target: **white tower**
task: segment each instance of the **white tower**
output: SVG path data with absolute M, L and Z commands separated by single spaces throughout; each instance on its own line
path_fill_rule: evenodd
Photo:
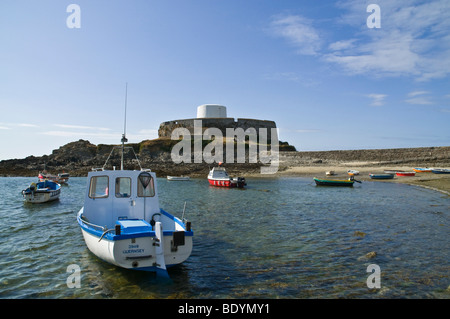
M 197 111 L 197 118 L 226 118 L 227 116 L 226 107 L 221 105 L 213 104 L 206 104 L 204 105 L 198 106 Z

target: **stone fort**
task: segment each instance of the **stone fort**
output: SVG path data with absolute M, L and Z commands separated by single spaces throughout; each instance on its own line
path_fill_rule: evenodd
M 259 128 L 267 128 L 267 138 L 270 140 L 272 128 L 276 128 L 276 124 L 274 121 L 266 120 L 248 119 L 240 118 L 236 119 L 227 117 L 227 111 L 225 106 L 214 104 L 207 104 L 198 106 L 197 111 L 197 118 L 174 120 L 161 123 L 158 132 L 158 136 L 161 138 L 171 138 L 172 131 L 177 128 L 187 128 L 192 135 L 194 134 L 194 120 L 202 120 L 202 132 L 208 128 L 218 128 L 222 133 L 225 138 L 226 134 L 226 129 L 230 128 L 234 129 L 241 128 L 245 131 L 249 128 L 254 128 L 259 136 Z

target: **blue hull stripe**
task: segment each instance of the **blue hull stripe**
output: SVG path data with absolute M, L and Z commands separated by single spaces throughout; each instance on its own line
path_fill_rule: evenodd
M 111 229 L 111 232 L 106 233 L 103 237 L 103 239 L 114 241 L 134 238 L 145 237 L 155 237 L 155 231 L 145 231 L 126 234 L 116 235 L 115 236 L 114 229 Z M 99 238 L 103 235 L 103 231 L 88 225 L 84 223 L 81 219 L 80 215 L 77 215 L 77 220 L 81 228 L 87 232 Z M 170 218 L 180 225 L 184 228 L 184 225 L 178 220 L 168 213 L 161 209 L 161 212 L 166 216 Z M 169 230 L 163 232 L 163 236 L 172 236 L 175 231 Z M 185 236 L 193 236 L 193 231 L 184 231 Z

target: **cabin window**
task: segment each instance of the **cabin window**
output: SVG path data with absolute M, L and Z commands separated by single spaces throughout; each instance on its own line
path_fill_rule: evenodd
M 109 180 L 108 176 L 96 176 L 92 177 L 90 182 L 89 197 L 92 198 L 104 198 L 108 197 L 109 193 Z
M 131 178 L 127 177 L 118 177 L 117 179 L 116 177 L 115 188 L 115 196 L 119 198 L 126 198 L 131 196 Z
M 138 187 L 138 196 L 141 197 L 151 197 L 155 196 L 154 183 L 152 176 L 149 173 L 145 172 L 140 174 L 138 180 L 137 179 Z

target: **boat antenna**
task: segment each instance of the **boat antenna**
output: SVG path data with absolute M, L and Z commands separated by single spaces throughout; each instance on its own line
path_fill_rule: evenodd
M 124 143 L 128 141 L 128 140 L 126 137 L 126 119 L 127 101 L 127 84 L 126 82 L 125 99 L 125 106 L 124 123 L 124 132 L 122 136 L 121 143 L 122 141 L 122 146 L 121 163 L 121 170 L 123 170 L 124 154 Z

